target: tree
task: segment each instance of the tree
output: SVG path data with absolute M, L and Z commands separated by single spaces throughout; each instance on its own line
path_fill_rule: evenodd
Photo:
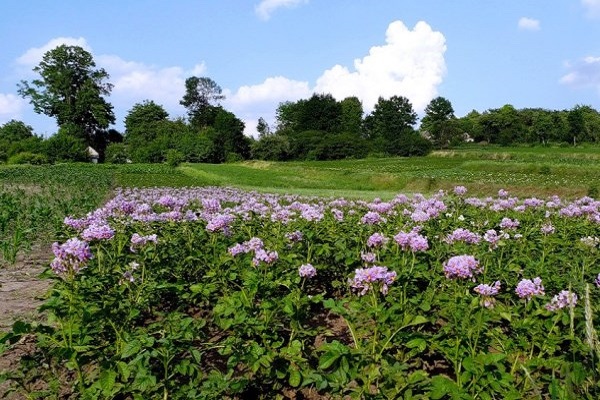
M 425 110 L 425 115 L 422 120 L 421 126 L 421 130 L 428 133 L 434 144 L 438 147 L 446 147 L 460 136 L 460 132 L 456 120 L 451 102 L 443 97 L 436 97 L 428 104 Z
M 301 103 L 298 115 L 298 119 L 296 129 L 300 132 L 302 131 L 317 130 L 330 133 L 339 133 L 341 129 L 342 115 L 342 105 L 336 101 L 331 94 L 313 94 L 309 99 Z
M 379 98 L 372 113 L 368 115 L 365 121 L 365 125 L 368 137 L 375 145 L 373 150 L 380 152 L 385 152 L 391 154 L 401 154 L 402 136 L 415 134 L 413 127 L 417 120 L 417 115 L 408 99 L 402 96 L 393 96 L 389 99 Z
M 352 96 L 344 99 L 340 102 L 342 111 L 341 116 L 341 131 L 344 132 L 354 134 L 360 134 L 363 120 L 363 109 L 361 101 L 356 97 Z
M 214 119 L 218 111 L 219 101 L 225 99 L 220 86 L 210 78 L 206 77 L 197 77 L 193 76 L 186 79 L 185 84 L 186 91 L 180 103 L 182 105 L 187 108 L 189 120 L 191 124 L 199 128 L 210 126 L 214 123 Z
M 33 136 L 33 129 L 31 126 L 27 125 L 21 121 L 11 120 L 6 123 L 0 127 L 0 142 L 4 141 L 10 143 L 19 141 L 27 139 Z
M 136 133 L 140 133 L 150 125 L 156 122 L 167 120 L 169 116 L 168 112 L 160 105 L 151 100 L 145 100 L 142 102 L 134 105 L 125 118 L 124 122 L 126 130 L 126 134 Z
M 271 134 L 271 130 L 268 124 L 264 119 L 265 118 L 260 117 L 258 121 L 257 126 L 256 128 L 259 133 L 259 137 L 268 136 Z
M 41 62 L 32 70 L 40 75 L 41 79 L 36 79 L 31 82 L 23 81 L 18 85 L 18 92 L 24 98 L 29 98 L 36 112 L 55 118 L 60 128 L 71 124 L 67 131 L 81 136 L 87 145 L 92 145 L 96 134 L 115 122 L 112 105 L 105 100 L 103 96 L 109 96 L 113 86 L 105 81 L 110 77 L 103 68 L 97 69 L 91 54 L 80 47 L 74 46 L 61 45 L 45 53 Z M 79 129 L 72 129 L 74 125 Z

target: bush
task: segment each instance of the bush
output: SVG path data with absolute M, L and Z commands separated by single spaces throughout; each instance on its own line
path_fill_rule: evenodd
M 105 153 L 105 162 L 115 164 L 123 164 L 129 162 L 128 150 L 126 145 L 122 143 L 112 143 L 107 146 Z
M 27 152 L 21 152 L 9 158 L 7 162 L 9 164 L 27 164 L 36 165 L 47 164 L 48 160 L 45 155 Z
M 166 156 L 166 164 L 172 167 L 176 167 L 180 165 L 181 163 L 185 161 L 185 158 L 183 154 L 177 150 L 173 149 L 171 149 L 167 151 Z

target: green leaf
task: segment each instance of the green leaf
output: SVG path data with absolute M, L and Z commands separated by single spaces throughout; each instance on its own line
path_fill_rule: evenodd
M 133 340 L 126 343 L 121 354 L 121 358 L 125 358 L 130 357 L 138 353 L 141 349 L 141 343 L 137 338 Z
M 326 369 L 332 366 L 335 362 L 340 356 L 340 353 L 330 351 L 325 353 L 320 357 L 319 362 L 319 368 L 322 369 Z
M 296 387 L 300 386 L 302 377 L 300 372 L 297 368 L 294 368 L 290 369 L 290 374 L 288 382 L 292 387 Z

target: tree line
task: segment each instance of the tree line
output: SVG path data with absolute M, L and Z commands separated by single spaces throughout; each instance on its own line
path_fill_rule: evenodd
M 116 122 L 112 106 L 107 100 L 113 87 L 105 70 L 96 66 L 91 54 L 80 47 L 61 45 L 47 52 L 34 70 L 40 78 L 18 84 L 19 95 L 30 101 L 36 112 L 55 118 L 59 129 L 55 134 L 47 138 L 36 135 L 31 127 L 21 121 L 10 121 L 0 127 L 0 162 L 36 164 L 69 161 L 89 161 L 89 146 L 97 151 L 101 161 L 116 163 L 133 162 L 161 163 L 199 162 L 218 163 L 252 159 L 273 160 L 325 160 L 374 156 L 407 156 L 424 155 L 433 149 L 451 148 L 469 142 L 505 145 L 562 143 L 567 144 L 596 143 L 600 142 L 600 113 L 590 106 L 578 105 L 569 110 L 549 110 L 541 108 L 516 109 L 511 104 L 481 112 L 474 110 L 463 117 L 456 117 L 451 102 L 443 97 L 436 97 L 428 104 L 417 128 L 418 116 L 408 98 L 402 96 L 380 97 L 370 113 L 366 113 L 358 97 L 348 97 L 338 102 L 331 94 L 315 93 L 310 98 L 280 103 L 276 110 L 276 122 L 272 127 L 261 117 L 257 123 L 258 139 L 244 136 L 245 123 L 221 105 L 224 96 L 219 85 L 208 77 L 188 77 L 185 82 L 185 93 L 180 102 L 187 110 L 186 118 L 171 118 L 162 105 L 148 99 L 134 105 L 125 117 L 123 133 L 109 127 Z

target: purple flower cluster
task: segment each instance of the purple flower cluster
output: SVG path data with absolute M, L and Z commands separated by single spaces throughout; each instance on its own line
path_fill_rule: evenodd
M 387 294 L 389 285 L 391 285 L 396 278 L 397 275 L 395 271 L 388 271 L 388 268 L 384 266 L 373 266 L 369 268 L 355 269 L 355 276 L 349 281 L 352 289 L 356 290 L 360 296 L 365 295 L 374 285 L 379 285 L 381 293 Z
M 596 278 L 595 278 L 594 282 L 599 289 L 600 287 L 600 272 Z
M 532 280 L 528 279 L 524 279 L 519 282 L 516 287 L 515 291 L 518 296 L 523 299 L 529 300 L 535 296 L 541 296 L 545 294 L 543 285 L 540 277 L 537 277 Z
M 302 241 L 303 237 L 303 233 L 302 232 L 297 230 L 293 232 L 285 234 L 286 239 L 293 243 L 296 243 Z
M 305 278 L 313 278 L 317 273 L 316 268 L 309 263 L 308 264 L 304 264 L 299 267 L 299 276 Z
M 52 269 L 56 274 L 77 273 L 86 266 L 88 261 L 93 257 L 88 243 L 77 238 L 72 238 L 60 246 L 57 242 L 53 243 L 52 248 L 55 257 L 50 265 Z
M 463 186 L 455 186 L 453 190 L 454 194 L 458 196 L 462 196 L 466 194 L 467 192 L 467 188 Z
M 424 251 L 429 250 L 429 245 L 427 237 L 420 234 L 420 227 L 415 227 L 409 232 L 400 232 L 394 236 L 394 241 L 405 251 L 409 250 L 413 252 Z
M 148 243 L 151 242 L 156 244 L 157 242 L 157 235 L 155 234 L 143 236 L 138 234 L 139 233 L 134 233 L 131 238 L 131 242 L 130 251 L 134 253 L 140 248 L 144 246 Z
M 568 290 L 562 290 L 559 294 L 554 296 L 551 301 L 544 306 L 549 311 L 556 311 L 568 307 L 573 308 L 576 306 L 578 298 L 576 294 Z
M 369 211 L 360 220 L 362 224 L 369 225 L 374 225 L 385 221 L 381 216 L 379 213 L 375 212 Z
M 206 226 L 206 230 L 210 232 L 222 232 L 226 235 L 229 235 L 230 231 L 230 226 L 235 219 L 233 215 L 229 214 L 217 214 L 211 218 Z
M 475 292 L 482 296 L 482 303 L 484 307 L 489 308 L 493 308 L 495 304 L 496 300 L 495 300 L 494 296 L 498 294 L 501 287 L 500 281 L 496 281 L 493 285 L 484 284 L 480 284 L 474 288 Z
M 271 264 L 278 260 L 278 253 L 275 251 L 268 251 L 264 249 L 264 244 L 262 240 L 258 237 L 254 237 L 249 240 L 243 243 L 239 243 L 229 248 L 228 251 L 234 257 L 240 254 L 244 254 L 253 252 L 254 256 L 251 263 L 255 266 L 257 266 L 262 262 L 267 264 Z
M 540 229 L 541 233 L 545 235 L 547 235 L 551 234 L 555 232 L 555 227 L 551 224 L 553 223 L 548 222 L 548 223 L 543 224 Z
M 446 278 L 450 279 L 461 278 L 461 279 L 468 278 L 473 278 L 474 274 L 478 274 L 482 272 L 482 268 L 480 268 L 479 263 L 473 256 L 467 255 L 461 255 L 457 256 L 453 256 L 443 264 L 443 268 Z
M 267 251 L 264 249 L 259 249 L 255 251 L 255 254 L 252 260 L 252 265 L 256 266 L 260 265 L 261 262 L 268 264 L 272 264 L 276 261 L 278 260 L 278 253 L 275 251 Z
M 98 224 L 92 224 L 83 230 L 81 236 L 84 240 L 88 241 L 97 240 L 106 240 L 110 239 L 115 235 L 115 231 L 106 223 L 102 223 Z
M 509 235 L 501 231 L 500 233 L 493 229 L 487 231 L 486 232 L 483 237 L 483 238 L 486 242 L 490 243 L 490 249 L 494 249 L 497 248 L 499 242 L 503 239 L 508 239 Z
M 500 227 L 503 229 L 516 229 L 520 224 L 520 222 L 519 221 L 515 219 L 513 220 L 509 218 L 505 217 L 501 220 L 500 225 Z
M 379 233 L 375 233 L 369 237 L 367 241 L 367 246 L 370 247 L 381 247 L 384 245 L 388 242 L 388 238 L 386 238 L 383 234 Z
M 467 229 L 461 228 L 457 228 L 459 229 L 454 230 L 451 234 L 447 235 L 445 241 L 450 244 L 452 244 L 455 242 L 463 242 L 469 244 L 477 244 L 481 241 L 481 237 L 479 234 L 472 232 Z
M 377 258 L 375 253 L 369 252 L 361 252 L 361 260 L 368 264 L 374 264 Z

